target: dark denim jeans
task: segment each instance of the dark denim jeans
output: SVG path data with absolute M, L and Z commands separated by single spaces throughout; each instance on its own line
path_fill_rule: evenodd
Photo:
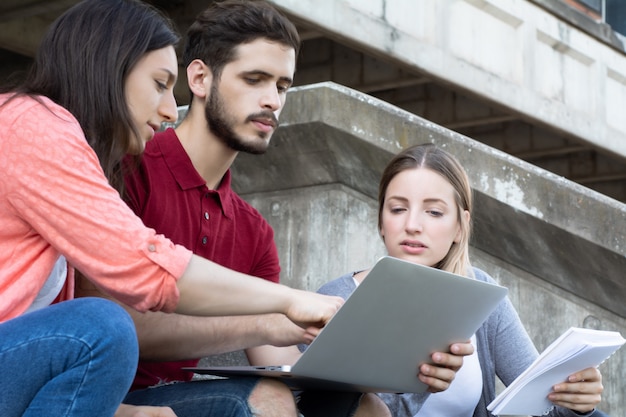
M 248 398 L 259 380 L 258 378 L 234 378 L 230 379 L 204 380 L 188 382 L 173 383 L 131 392 L 125 398 L 124 403 L 138 405 L 167 406 L 171 407 L 178 417 L 251 417 L 255 415 L 248 405 Z

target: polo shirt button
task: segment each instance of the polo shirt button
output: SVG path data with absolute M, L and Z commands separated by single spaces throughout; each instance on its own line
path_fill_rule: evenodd
M 209 213 L 207 212 L 205 212 L 204 215 L 205 220 L 209 220 Z
M 207 244 L 208 240 L 208 239 L 205 235 L 202 239 L 202 244 L 205 245 Z
M 155 252 L 156 250 L 156 246 L 154 244 L 150 244 L 148 247 L 148 251 L 151 252 Z

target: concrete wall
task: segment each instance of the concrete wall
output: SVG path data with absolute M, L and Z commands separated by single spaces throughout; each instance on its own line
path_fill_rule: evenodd
M 622 110 L 626 91 L 621 76 L 626 68 L 626 56 L 619 40 L 609 27 L 594 21 L 556 0 L 430 0 L 416 1 L 394 0 L 296 0 L 272 0 L 304 28 L 305 41 L 299 62 L 296 83 L 303 84 L 331 81 L 368 93 L 423 117 L 621 201 L 626 201 L 625 128 Z
M 622 113 L 626 96 L 626 62 L 623 52 L 574 27 L 533 2 L 522 0 L 272 0 L 276 5 L 338 38 L 359 45 L 388 59 L 393 59 L 433 77 L 460 87 L 542 123 L 555 127 L 621 156 L 626 156 L 626 120 Z
M 462 87 L 439 82 L 417 70 L 410 70 L 388 59 L 374 56 L 363 47 L 351 47 L 339 40 L 335 41 L 327 37 L 316 37 L 305 31 L 306 38 L 300 55 L 295 81 L 298 86 L 328 81 L 332 81 L 369 94 L 431 121 L 522 159 L 621 201 L 626 201 L 626 158 L 617 158 L 607 152 L 594 152 L 590 146 L 555 128 L 525 120 L 523 115 L 511 113 L 472 94 Z
M 510 296 L 536 345 L 541 350 L 571 326 L 616 330 L 626 335 L 626 306 L 623 302 L 626 286 L 624 275 L 626 268 L 626 206 L 622 204 L 368 96 L 331 83 L 293 89 L 281 118 L 282 126 L 274 137 L 268 153 L 262 156 L 240 154 L 233 168 L 235 189 L 262 212 L 275 229 L 283 269 L 282 280 L 290 285 L 313 290 L 326 281 L 349 271 L 369 267 L 384 251 L 376 232 L 376 190 L 380 172 L 394 153 L 409 145 L 429 141 L 444 147 L 457 156 L 469 172 L 476 199 L 472 248 L 473 262 L 510 289 Z M 626 350 L 622 349 L 602 366 L 606 389 L 602 408 L 613 415 L 625 415 L 626 405 L 623 371 L 626 360 Z

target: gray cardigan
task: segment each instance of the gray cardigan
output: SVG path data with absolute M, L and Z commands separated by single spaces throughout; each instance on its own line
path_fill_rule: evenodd
M 474 413 L 474 417 L 489 417 L 493 415 L 485 408 L 495 398 L 496 390 L 496 375 L 507 386 L 531 364 L 539 354 L 523 326 L 515 309 L 507 296 L 499 305 L 476 333 L 477 350 L 483 377 L 483 392 Z M 418 412 L 429 394 L 390 394 L 380 393 L 379 395 L 387 405 L 394 417 L 412 417 Z M 339 296 L 345 299 L 356 289 L 351 273 L 342 276 L 322 286 L 317 292 L 324 294 Z M 552 417 L 572 417 L 581 415 L 571 410 L 559 407 L 555 407 L 548 415 Z M 474 268 L 476 279 L 492 283 L 496 283 L 488 274 L 481 270 Z M 598 417 L 605 414 L 597 411 L 582 415 Z

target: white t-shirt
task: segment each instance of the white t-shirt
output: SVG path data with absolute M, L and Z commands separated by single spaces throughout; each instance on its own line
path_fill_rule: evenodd
M 476 348 L 472 355 L 464 357 L 463 365 L 456 375 L 449 388 L 442 392 L 431 394 L 415 417 L 438 417 L 442 416 L 451 417 L 471 417 L 480 399 L 482 391 L 482 373 Z M 476 347 L 476 338 L 474 334 L 471 339 L 471 343 Z
M 60 293 L 67 278 L 67 263 L 65 257 L 61 255 L 53 266 L 53 268 L 44 285 L 31 305 L 26 312 L 26 313 L 38 310 L 51 304 Z

